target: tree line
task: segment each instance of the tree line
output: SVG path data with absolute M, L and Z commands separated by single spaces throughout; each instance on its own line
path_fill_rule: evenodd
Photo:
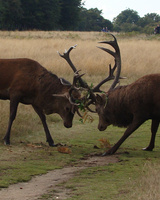
M 79 15 L 81 3 L 81 0 L 4 0 L 0 0 L 0 29 L 3 30 L 34 30 L 32 29 L 41 30 L 73 30 L 79 20 Z
M 140 17 L 137 11 L 135 11 L 131 9 L 127 9 L 123 11 L 118 15 L 118 16 L 114 18 L 113 23 L 114 27 L 113 28 L 114 31 L 119 32 L 137 32 L 150 34 L 154 33 L 156 26 L 160 24 L 160 15 L 159 15 L 156 13 L 149 13 L 145 15 L 143 16 L 145 17 Z
M 0 0 L 0 30 L 62 30 L 85 31 L 102 31 L 103 27 L 107 27 L 107 31 L 126 32 L 132 32 L 134 31 L 144 33 L 152 33 L 155 26 L 160 23 L 160 16 L 155 13 L 147 13 L 144 17 L 140 17 L 136 11 L 129 9 L 122 11 L 118 16 L 114 18 L 113 22 L 104 18 L 102 15 L 102 10 L 98 10 L 97 8 L 86 9 L 83 4 L 81 0 L 19 0 Z

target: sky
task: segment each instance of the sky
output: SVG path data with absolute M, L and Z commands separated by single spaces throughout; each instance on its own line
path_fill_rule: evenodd
M 102 10 L 102 16 L 106 19 L 110 20 L 112 23 L 113 19 L 113 18 L 117 17 L 121 12 L 127 9 L 131 9 L 138 12 L 138 15 L 141 17 L 149 13 L 156 13 L 160 15 L 160 0 L 82 0 L 83 3 L 84 1 L 84 7 L 88 9 L 93 8 L 97 8 L 100 10 Z

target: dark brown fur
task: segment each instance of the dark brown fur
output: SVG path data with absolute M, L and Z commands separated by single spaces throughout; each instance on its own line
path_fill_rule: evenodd
M 74 114 L 73 111 L 73 105 L 69 102 L 67 98 L 63 97 L 56 97 L 52 94 L 63 94 L 68 92 L 71 86 L 72 85 L 63 85 L 60 80 L 57 76 L 48 71 L 37 62 L 33 60 L 22 58 L 24 59 L 0 59 L 0 99 L 4 100 L 9 99 L 10 101 L 10 117 L 8 127 L 4 140 L 6 144 L 10 144 L 10 133 L 12 124 L 16 116 L 17 108 L 19 103 L 27 104 L 31 104 L 39 116 L 43 124 L 44 129 L 46 134 L 47 141 L 51 147 L 55 145 L 49 131 L 46 121 L 45 114 L 59 113 L 64 122 L 64 126 L 68 128 L 72 126 L 72 122 Z
M 149 146 L 144 150 L 151 150 L 154 148 L 155 138 L 156 133 L 159 125 L 160 119 L 160 74 L 150 74 L 152 75 L 147 75 L 139 79 L 130 85 L 117 87 L 116 89 L 112 90 L 106 95 L 102 94 L 101 96 L 97 96 L 96 109 L 98 113 L 99 117 L 99 123 L 98 127 L 100 131 L 104 130 L 111 124 L 121 127 L 127 127 L 126 131 L 120 140 L 109 150 L 103 155 L 111 154 L 115 153 L 120 146 L 125 140 L 128 136 L 132 134 L 137 128 L 147 120 L 150 119 L 152 120 L 152 125 L 151 129 L 152 135 L 151 140 Z

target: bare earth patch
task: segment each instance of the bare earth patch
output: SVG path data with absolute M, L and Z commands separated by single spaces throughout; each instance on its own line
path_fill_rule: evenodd
M 10 186 L 7 188 L 0 190 L 0 200 L 35 200 L 39 199 L 43 196 L 42 195 L 46 194 L 52 190 L 57 191 L 52 198 L 54 198 L 60 200 L 68 198 L 71 191 L 66 190 L 66 189 L 59 186 L 57 185 L 64 182 L 66 182 L 74 176 L 76 172 L 91 167 L 108 165 L 110 163 L 115 163 L 119 161 L 118 157 L 116 156 L 103 157 L 97 156 L 93 156 L 83 160 L 80 162 L 75 166 L 69 166 L 62 169 L 58 169 L 53 171 L 51 171 L 44 175 L 34 177 L 28 182 L 15 184 Z

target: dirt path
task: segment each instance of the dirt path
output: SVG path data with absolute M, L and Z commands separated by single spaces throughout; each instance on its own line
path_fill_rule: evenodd
M 65 188 L 61 188 L 57 185 L 63 182 L 66 182 L 75 175 L 75 173 L 81 170 L 85 169 L 89 167 L 100 166 L 104 166 L 110 164 L 108 163 L 113 163 L 118 162 L 118 157 L 116 156 L 111 156 L 109 157 L 90 157 L 87 159 L 82 161 L 76 166 L 72 166 L 66 167 L 62 169 L 58 169 L 53 171 L 51 171 L 44 175 L 38 176 L 35 177 L 31 179 L 31 181 L 24 183 L 20 183 L 12 185 L 8 188 L 0 190 L 0 200 L 36 200 L 40 198 L 43 194 L 46 194 L 53 189 L 59 192 L 55 194 L 54 198 L 59 200 L 66 199 L 69 195 L 67 190 Z

